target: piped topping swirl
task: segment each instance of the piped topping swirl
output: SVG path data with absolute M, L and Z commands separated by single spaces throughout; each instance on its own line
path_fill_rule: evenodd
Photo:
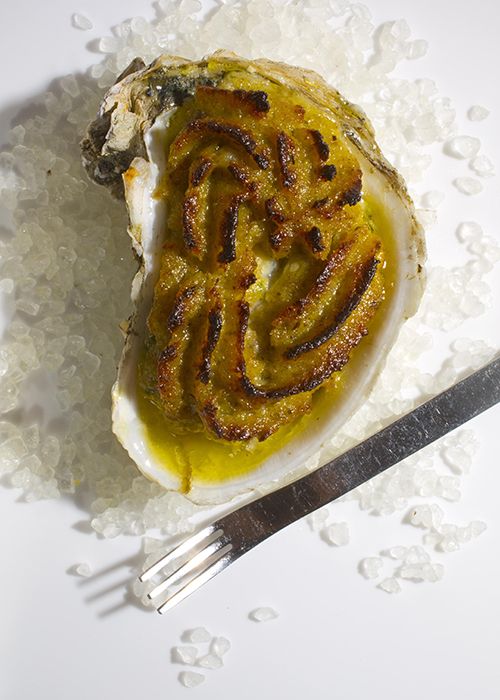
M 146 395 L 161 409 L 165 417 L 189 429 L 205 429 L 210 436 L 227 441 L 262 440 L 310 410 L 315 392 L 338 381 L 354 347 L 362 340 L 385 294 L 384 252 L 362 198 L 363 175 L 333 116 L 291 89 L 235 72 L 226 76 L 219 87 L 201 86 L 176 110 L 168 130 L 166 172 L 156 195 L 167 200 L 168 220 L 160 270 L 148 323 L 148 336 L 139 375 Z

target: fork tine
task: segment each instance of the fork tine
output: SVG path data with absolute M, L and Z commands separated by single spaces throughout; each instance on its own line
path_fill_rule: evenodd
M 153 599 L 180 579 L 198 567 L 202 565 L 204 561 L 208 559 L 225 545 L 224 541 L 219 538 L 214 541 L 208 543 L 206 547 L 193 555 L 190 559 L 171 574 L 162 582 L 150 591 L 147 595 L 149 599 Z
M 158 613 L 163 614 L 169 610 L 198 589 L 225 568 L 230 562 L 230 558 L 228 555 L 233 546 L 229 543 L 212 555 L 213 560 L 210 565 L 198 574 L 172 595 L 168 597 L 164 603 L 157 608 Z
M 150 567 L 143 572 L 138 578 L 142 582 L 148 581 L 158 572 L 172 561 L 186 553 L 192 548 L 211 535 L 218 536 L 218 531 L 213 524 L 211 524 L 193 535 L 189 537 L 172 550 L 162 557 Z

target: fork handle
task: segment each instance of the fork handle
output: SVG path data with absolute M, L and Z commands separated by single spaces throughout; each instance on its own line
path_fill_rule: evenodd
M 468 421 L 500 401 L 500 355 L 495 360 L 425 403 L 372 436 L 315 471 L 284 487 L 260 498 L 225 516 L 220 522 L 222 527 L 227 523 L 231 531 L 231 540 L 235 548 L 234 552 L 241 555 L 263 540 L 299 519 L 343 495 Z

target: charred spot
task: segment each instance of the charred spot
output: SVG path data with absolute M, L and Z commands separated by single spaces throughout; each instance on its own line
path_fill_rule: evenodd
M 322 166 L 320 170 L 320 175 L 321 179 L 328 181 L 332 181 L 335 176 L 336 176 L 337 172 L 336 166 L 332 164 L 328 164 Z
M 311 205 L 313 209 L 320 209 L 324 207 L 331 202 L 330 197 L 327 196 L 319 200 L 314 201 L 312 205 Z
M 187 131 L 204 131 L 226 136 L 242 146 L 249 154 L 253 154 L 256 147 L 256 143 L 252 136 L 249 132 L 242 129 L 236 125 L 220 121 L 213 120 L 195 119 L 188 124 Z
M 297 177 L 296 173 L 291 166 L 295 163 L 295 145 L 292 139 L 288 135 L 283 132 L 279 132 L 277 139 L 277 146 L 278 160 L 281 172 L 283 187 L 290 188 L 295 184 Z
M 344 206 L 346 205 L 353 206 L 357 204 L 361 199 L 362 185 L 362 179 L 360 174 L 354 183 L 354 184 L 341 194 L 339 202 L 340 206 Z
M 315 253 L 319 253 L 323 251 L 325 247 L 320 229 L 316 226 L 314 226 L 305 234 L 305 238 L 311 249 Z
M 167 323 L 168 330 L 171 331 L 183 324 L 186 306 L 186 302 L 192 297 L 195 292 L 196 288 L 194 285 L 186 288 L 180 292 L 175 300 L 174 305 L 170 313 Z
M 283 223 L 285 220 L 285 216 L 279 203 L 275 197 L 266 200 L 264 205 L 267 216 L 273 221 L 279 223 Z
M 236 232 L 238 223 L 239 209 L 242 199 L 241 195 L 236 195 L 231 201 L 229 207 L 225 210 L 221 227 L 222 249 L 218 257 L 218 261 L 222 263 L 230 263 L 236 259 Z
M 353 312 L 359 304 L 362 298 L 369 286 L 375 274 L 378 265 L 380 261 L 375 258 L 370 258 L 361 270 L 353 290 L 348 297 L 342 309 L 339 311 L 334 320 L 322 333 L 308 341 L 302 343 L 287 351 L 285 355 L 287 359 L 293 359 L 306 352 L 310 351 L 319 347 L 332 338 Z
M 235 163 L 231 163 L 228 167 L 228 170 L 235 179 L 238 182 L 242 184 L 247 184 L 249 179 L 248 172 L 239 166 Z
M 305 115 L 305 110 L 303 106 L 299 105 L 295 105 L 294 108 L 294 110 L 297 116 L 302 119 Z
M 177 356 L 177 349 L 175 345 L 168 345 L 160 354 L 158 359 L 159 363 L 168 362 L 173 359 Z
M 222 316 L 220 307 L 216 307 L 209 312 L 208 317 L 208 330 L 205 344 L 202 351 L 202 360 L 198 374 L 198 379 L 205 384 L 207 384 L 209 380 L 211 369 L 211 357 L 219 339 L 222 327 Z
M 239 287 L 245 290 L 247 289 L 254 284 L 257 280 L 257 279 L 254 273 L 250 273 L 242 278 Z
M 267 155 L 263 153 L 254 153 L 252 157 L 258 166 L 261 170 L 265 170 L 269 167 L 270 163 L 269 159 Z
M 194 188 L 199 185 L 209 171 L 213 163 L 208 159 L 202 159 L 202 160 L 192 173 L 191 180 L 191 184 Z
M 329 147 L 327 143 L 322 135 L 320 131 L 312 129 L 310 132 L 312 139 L 320 160 L 324 161 L 328 160 L 330 153 Z
M 254 112 L 263 113 L 270 111 L 270 106 L 267 93 L 263 91 L 254 91 L 236 90 L 232 92 L 237 98 L 242 100 L 242 101 L 251 105 Z

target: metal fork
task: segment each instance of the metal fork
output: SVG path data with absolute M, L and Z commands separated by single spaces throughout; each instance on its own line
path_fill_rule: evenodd
M 500 356 L 487 365 L 320 468 L 292 483 L 243 506 L 208 525 L 189 537 L 145 571 L 138 579 L 145 583 L 175 561 L 177 567 L 149 592 L 149 598 L 153 599 L 167 591 L 166 600 L 157 608 L 159 613 L 164 613 L 203 585 L 248 551 L 288 525 L 341 496 L 456 428 L 500 401 Z M 171 589 L 177 583 L 177 591 Z

